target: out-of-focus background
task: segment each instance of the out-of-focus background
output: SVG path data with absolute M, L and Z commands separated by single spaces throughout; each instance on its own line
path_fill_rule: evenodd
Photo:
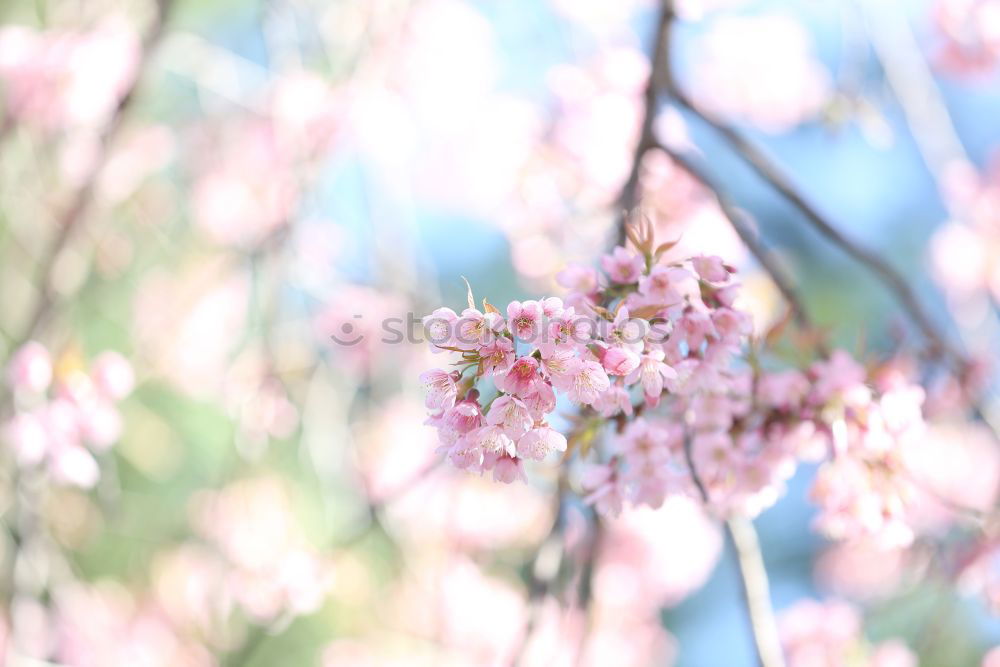
M 588 508 L 574 500 L 565 511 L 561 544 L 548 540 L 558 504 L 554 466 L 534 466 L 527 485 L 504 485 L 436 465 L 434 431 L 426 427 L 418 374 L 441 361 L 408 335 L 432 308 L 464 306 L 465 278 L 493 303 L 560 293 L 553 276 L 569 261 L 592 262 L 614 239 L 620 192 L 633 164 L 658 4 L 650 0 L 15 0 L 0 4 L 0 349 L 8 378 L 0 409 L 4 427 L 1 643 L 9 664 L 135 665 L 436 664 L 743 665 L 755 660 L 733 566 L 718 528 L 690 501 L 625 513 L 591 545 Z M 738 126 L 782 163 L 800 190 L 848 234 L 899 267 L 948 335 L 988 362 L 997 339 L 991 293 L 1000 295 L 1000 178 L 992 166 L 1000 136 L 1000 2 L 979 0 L 678 0 L 671 60 L 678 82 L 699 104 Z M 868 639 L 902 638 L 929 665 L 974 665 L 1000 638 L 1000 626 L 981 601 L 920 570 L 924 553 L 829 545 L 809 531 L 808 465 L 793 478 L 786 497 L 757 521 L 778 612 L 803 598 L 846 598 L 864 618 Z M 665 99 L 656 109 L 655 132 L 664 143 L 698 146 L 707 169 L 754 221 L 760 235 L 795 276 L 819 323 L 847 348 L 876 355 L 920 340 L 874 276 L 824 241 L 705 124 Z M 640 164 L 640 195 L 663 240 L 678 238 L 693 253 L 717 253 L 741 268 L 748 302 L 760 327 L 782 316 L 779 297 L 725 222 L 715 200 L 658 150 Z M 995 500 L 1000 464 L 994 442 L 971 427 L 942 426 L 939 441 L 963 443 L 959 454 L 946 456 L 948 480 L 975 505 Z M 540 594 L 531 584 L 553 562 L 566 569 L 559 595 Z

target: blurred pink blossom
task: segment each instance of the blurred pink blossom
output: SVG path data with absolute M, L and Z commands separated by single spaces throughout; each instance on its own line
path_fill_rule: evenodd
M 47 390 L 52 379 L 52 361 L 48 351 L 42 344 L 35 341 L 29 341 L 16 351 L 8 365 L 7 373 L 8 381 L 15 390 L 22 389 L 38 394 Z
M 421 562 L 419 568 L 412 569 L 399 585 L 386 599 L 391 625 L 409 633 L 440 642 L 443 656 L 468 664 L 508 664 L 514 659 L 525 625 L 527 609 L 523 592 L 509 582 L 486 574 L 470 560 L 456 554 Z
M 751 16 L 724 16 L 712 23 L 707 34 L 700 38 L 691 74 L 692 94 L 707 107 L 719 113 L 743 118 L 770 132 L 784 132 L 817 114 L 827 102 L 831 93 L 830 75 L 813 53 L 811 37 L 803 25 L 789 16 L 776 14 Z
M 846 664 L 857 664 L 872 667 L 917 667 L 917 656 L 898 640 L 888 640 L 872 647 L 862 635 L 862 620 L 858 610 L 845 602 L 833 600 L 822 602 L 811 600 L 802 600 L 781 612 L 779 619 L 779 629 L 784 650 L 789 667 L 840 667 Z
M 50 396 L 36 395 L 33 401 L 24 407 L 18 407 L 10 418 L 0 426 L 0 434 L 8 446 L 12 448 L 19 464 L 28 467 L 44 463 L 54 482 L 89 488 L 96 484 L 101 472 L 91 452 L 103 452 L 120 439 L 124 425 L 116 404 L 131 392 L 134 381 L 130 363 L 117 352 L 105 352 L 97 357 L 89 374 L 72 354 L 62 361 Z M 8 376 L 17 384 L 32 387 L 38 395 L 48 389 L 53 371 L 48 351 L 39 343 L 31 341 L 15 352 L 8 368 Z
M 599 559 L 595 584 L 595 594 L 602 604 L 614 607 L 642 610 L 646 613 L 653 613 L 662 606 L 672 606 L 703 585 L 714 568 L 722 548 L 722 537 L 718 525 L 709 519 L 695 501 L 686 497 L 674 496 L 667 499 L 660 508 L 639 507 L 630 509 L 608 525 L 608 534 Z M 676 548 L 679 543 L 685 544 L 683 549 Z
M 196 642 L 178 636 L 165 617 L 156 607 L 136 599 L 117 582 L 103 582 L 94 585 L 72 584 L 60 588 L 55 595 L 56 606 L 54 627 L 57 638 L 57 658 L 60 663 L 91 667 L 101 667 L 122 665 L 206 667 L 215 664 L 213 656 Z
M 9 26 L 0 30 L 0 81 L 4 83 L 6 107 L 18 120 L 51 131 L 77 126 L 96 126 L 108 117 L 132 83 L 140 55 L 140 45 L 137 33 L 120 16 L 106 19 L 89 31 L 37 31 L 29 27 Z
M 205 397 L 217 394 L 222 390 L 230 362 L 229 355 L 238 343 L 231 332 L 243 330 L 246 320 L 250 285 L 245 275 L 225 271 L 224 258 L 215 258 L 171 273 L 156 271 L 148 273 L 136 289 L 133 308 L 134 328 L 139 345 L 146 350 L 154 365 L 154 371 L 161 374 L 183 390 L 193 395 Z
M 260 622 L 270 622 L 285 614 L 293 616 L 315 612 L 325 599 L 332 581 L 332 570 L 328 561 L 310 545 L 297 521 L 287 485 L 277 477 L 259 477 L 239 480 L 218 491 L 203 491 L 192 503 L 192 522 L 196 530 L 213 544 L 229 565 L 225 581 L 219 582 L 251 617 Z
M 932 4 L 931 15 L 934 26 L 939 32 L 941 40 L 935 59 L 936 64 L 943 70 L 958 74 L 977 74 L 993 69 L 1000 60 L 1000 3 L 995 0 L 937 0 Z
M 814 572 L 817 580 L 824 588 L 839 596 L 861 601 L 882 599 L 895 592 L 902 583 L 908 561 L 906 548 L 889 548 L 863 540 L 848 542 L 842 542 L 831 545 L 820 555 L 815 564 Z

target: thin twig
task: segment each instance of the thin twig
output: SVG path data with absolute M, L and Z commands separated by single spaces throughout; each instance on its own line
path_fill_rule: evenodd
M 673 19 L 672 3 L 668 0 L 662 0 L 663 4 L 659 13 L 650 58 L 650 73 L 644 93 L 643 116 L 637 145 L 634 153 L 629 175 L 617 200 L 619 215 L 617 227 L 617 245 L 625 244 L 625 226 L 629 213 L 638 203 L 639 180 L 642 160 L 646 153 L 657 145 L 654 130 L 654 126 L 659 98 L 667 71 L 666 65 L 669 52 L 670 25 Z
M 8 108 L 2 120 L 0 120 L 0 148 L 7 138 L 12 134 L 16 124 L 16 120 L 12 112 Z
M 785 663 L 776 622 L 770 600 L 768 575 L 763 560 L 758 537 L 751 521 L 742 516 L 731 516 L 725 520 L 726 532 L 737 558 L 744 598 L 759 662 L 764 667 L 783 667 Z M 697 472 L 692 455 L 692 440 L 686 435 L 684 441 L 684 456 L 693 481 L 705 505 L 709 504 L 709 495 Z
M 793 280 L 780 265 L 776 259 L 764 246 L 754 231 L 746 224 L 745 213 L 737 208 L 725 192 L 708 174 L 704 169 L 687 156 L 664 144 L 658 144 L 659 148 L 715 196 L 721 209 L 729 221 L 732 227 L 741 240 L 768 275 L 789 306 L 796 321 L 802 328 L 812 328 L 812 322 L 804 303 L 793 284 Z
M 597 563 L 605 537 L 604 528 L 599 515 L 595 512 L 593 517 L 592 532 L 582 564 L 579 580 L 577 606 L 584 612 L 584 626 L 577 643 L 575 664 L 583 663 L 587 650 L 587 645 L 594 630 L 595 620 L 592 608 L 594 597 L 593 593 L 597 569 Z
M 534 551 L 528 576 L 528 600 L 529 608 L 517 649 L 513 652 L 514 658 L 512 662 L 515 666 L 523 664 L 537 625 L 543 603 L 552 592 L 559 575 L 564 557 L 565 543 L 564 534 L 566 522 L 567 502 L 569 495 L 568 481 L 564 466 L 560 474 L 558 486 L 555 497 L 553 522 L 549 532 Z
M 943 181 L 949 168 L 964 164 L 971 164 L 953 123 L 946 104 L 909 25 L 909 21 L 896 0 L 882 0 L 878 2 L 856 2 L 856 8 L 863 16 L 867 33 L 888 83 L 898 102 L 922 157 L 944 198 L 944 205 L 951 206 Z
M 955 127 L 945 99 L 922 53 L 907 19 L 889 0 L 883 3 L 857 2 L 857 9 L 863 16 L 872 45 L 924 162 L 936 185 L 942 202 L 954 219 L 961 223 L 967 223 L 968 211 L 962 209 L 948 190 L 947 179 L 949 170 L 963 165 L 972 168 L 972 164 Z M 974 412 L 1000 440 L 1000 407 L 991 392 L 987 391 L 978 396 L 966 391 Z M 983 350 L 988 349 L 997 332 L 998 319 L 991 309 L 980 327 L 983 331 L 976 341 L 966 327 L 958 326 L 958 332 L 968 348 Z M 995 305 L 996 301 L 991 295 L 989 300 Z M 954 302 L 956 295 L 949 295 Z
M 768 578 L 756 532 L 752 523 L 748 518 L 736 516 L 726 520 L 726 530 L 737 557 L 745 599 L 760 663 L 765 667 L 780 667 L 785 664 L 776 622 L 771 604 Z

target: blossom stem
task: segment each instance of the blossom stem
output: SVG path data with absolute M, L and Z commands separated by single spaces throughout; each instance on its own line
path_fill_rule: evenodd
M 751 521 L 743 516 L 735 516 L 725 520 L 726 531 L 737 557 L 745 601 L 760 664 L 764 667 L 781 667 L 785 664 L 773 610 L 771 604 L 767 572 L 763 560 L 757 533 Z
M 744 599 L 759 662 L 762 667 L 784 667 L 784 659 L 770 598 L 768 577 L 756 532 L 751 521 L 743 516 L 731 516 L 725 522 L 726 532 L 737 558 Z M 694 483 L 705 505 L 710 501 L 707 490 L 699 476 L 693 459 L 691 438 L 685 435 L 684 444 L 685 459 Z

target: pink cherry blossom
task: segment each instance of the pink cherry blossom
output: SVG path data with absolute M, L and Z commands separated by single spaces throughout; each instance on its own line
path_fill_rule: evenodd
M 633 408 L 628 391 L 623 386 L 617 385 L 612 385 L 607 391 L 603 392 L 593 406 L 603 417 L 611 417 L 620 413 L 629 416 L 633 415 Z
M 547 382 L 539 382 L 535 384 L 532 392 L 522 397 L 523 402 L 531 411 L 537 421 L 544 415 L 553 411 L 556 406 L 556 396 L 552 385 Z
M 581 316 L 577 316 L 573 308 L 567 309 L 559 316 L 551 321 L 548 326 L 548 335 L 538 347 L 544 354 L 550 354 L 553 349 L 563 349 L 574 350 L 581 345 L 585 344 L 591 340 L 595 333 L 596 328 L 591 321 Z
M 691 259 L 692 265 L 699 276 L 704 280 L 715 283 L 721 283 L 728 279 L 731 272 L 726 266 L 721 258 L 717 256 L 698 256 Z
M 527 406 L 518 398 L 508 395 L 503 395 L 492 402 L 486 420 L 489 425 L 500 427 L 509 439 L 516 441 L 532 427 L 534 421 Z
M 592 268 L 575 264 L 571 264 L 557 274 L 556 279 L 557 283 L 569 290 L 583 294 L 590 294 L 596 291 L 598 287 L 598 278 L 596 270 Z
M 443 307 L 434 310 L 431 314 L 424 317 L 421 322 L 425 328 L 432 351 L 436 353 L 441 352 L 444 347 L 454 346 L 455 340 L 456 323 L 459 316 L 450 308 Z
M 562 299 L 558 297 L 546 297 L 539 302 L 542 310 L 542 313 L 546 319 L 550 320 L 561 317 L 565 311 L 565 306 Z
M 445 420 L 450 427 L 454 429 L 459 433 L 464 434 L 478 428 L 483 425 L 483 417 L 481 409 L 478 402 L 475 398 L 467 398 L 457 402 L 445 415 Z
M 637 382 L 641 382 L 647 403 L 654 405 L 658 402 L 665 387 L 669 389 L 676 386 L 675 381 L 679 378 L 676 370 L 664 363 L 665 353 L 660 349 L 653 349 L 648 351 L 641 356 L 639 366 L 626 377 L 626 383 L 631 384 Z
M 752 323 L 748 313 L 730 308 L 719 308 L 712 313 L 711 320 L 717 334 L 724 341 L 736 345 L 740 344 L 743 338 L 752 332 Z
M 589 404 L 596 402 L 601 394 L 609 388 L 610 384 L 609 378 L 598 362 L 586 360 L 581 362 L 573 372 L 569 384 L 568 395 L 571 400 L 578 403 Z
M 438 369 L 425 372 L 419 378 L 427 392 L 425 404 L 429 409 L 437 411 L 446 410 L 454 405 L 457 395 L 456 379 L 453 373 Z
M 640 358 L 638 354 L 631 349 L 614 345 L 605 349 L 600 347 L 599 355 L 603 368 L 611 375 L 626 376 L 633 372 L 640 364 Z
M 470 444 L 475 445 L 486 455 L 495 455 L 506 454 L 511 456 L 515 455 L 515 443 L 506 433 L 505 429 L 499 425 L 487 425 L 473 431 L 466 436 Z
M 517 452 L 518 456 L 525 459 L 542 460 L 552 452 L 562 452 L 566 450 L 567 444 L 566 438 L 560 433 L 547 426 L 542 426 L 531 429 L 517 440 Z
M 514 454 L 505 453 L 498 457 L 492 467 L 494 481 L 510 484 L 516 481 L 526 482 L 527 480 L 523 470 L 521 459 L 514 457 Z
M 500 390 L 519 396 L 526 396 L 534 392 L 536 385 L 541 379 L 538 360 L 533 357 L 519 357 L 505 373 L 495 376 L 494 380 Z
M 601 258 L 601 265 L 612 281 L 619 283 L 630 283 L 637 282 L 642 274 L 644 266 L 644 261 L 642 257 L 620 246 L 614 249 L 611 253 Z
M 507 306 L 507 315 L 510 328 L 513 335 L 523 340 L 531 341 L 538 336 L 541 330 L 543 312 L 542 307 L 537 301 L 527 301 L 523 302 L 513 301 Z
M 455 335 L 456 347 L 471 350 L 493 343 L 505 326 L 504 320 L 498 313 L 492 312 L 483 313 L 473 308 L 466 308 L 457 322 L 457 331 Z
M 479 349 L 479 356 L 483 363 L 483 367 L 487 374 L 494 375 L 502 375 L 508 372 L 516 360 L 513 343 L 509 338 L 503 337 L 498 337 L 493 342 Z
M 649 274 L 641 278 L 639 282 L 639 292 L 656 304 L 667 306 L 680 303 L 682 299 L 681 283 L 691 278 L 690 272 L 683 268 L 658 265 L 653 267 Z
M 685 341 L 690 349 L 699 349 L 708 338 L 718 338 L 718 333 L 712 321 L 710 314 L 691 309 L 686 312 L 675 325 L 674 334 L 679 340 Z
M 477 440 L 471 436 L 479 430 L 477 429 L 464 436 L 459 437 L 454 443 L 446 448 L 448 458 L 455 467 L 461 469 L 474 469 L 481 465 L 483 457 L 483 451 Z

